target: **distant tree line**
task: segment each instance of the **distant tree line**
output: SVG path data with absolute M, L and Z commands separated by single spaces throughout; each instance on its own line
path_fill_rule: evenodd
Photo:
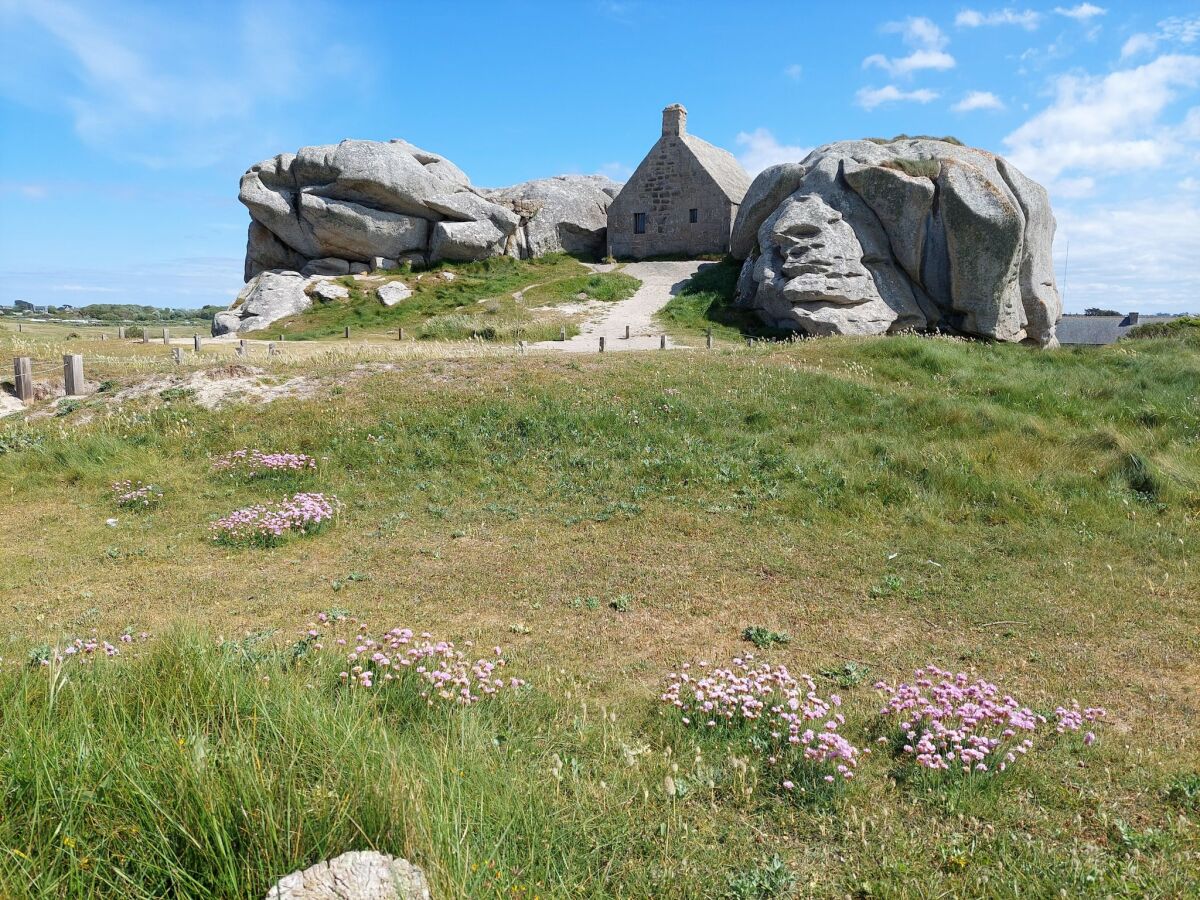
M 1084 312 L 1084 316 L 1114 316 L 1123 315 L 1123 314 L 1115 310 L 1099 308 L 1087 308 Z
M 64 309 L 52 306 L 48 307 L 48 315 L 58 318 L 73 319 L 79 318 L 114 323 L 122 322 L 131 323 L 164 323 L 190 321 L 211 321 L 217 313 L 225 310 L 226 306 L 207 305 L 197 309 L 173 308 L 162 308 L 144 305 L 128 304 L 102 304 L 91 304 L 76 308 Z

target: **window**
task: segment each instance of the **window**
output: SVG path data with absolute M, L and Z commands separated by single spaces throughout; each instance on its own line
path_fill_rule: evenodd
M 634 213 L 634 234 L 644 234 L 646 230 L 646 213 Z
M 689 223 L 694 224 L 698 222 L 698 209 L 693 208 L 689 210 Z

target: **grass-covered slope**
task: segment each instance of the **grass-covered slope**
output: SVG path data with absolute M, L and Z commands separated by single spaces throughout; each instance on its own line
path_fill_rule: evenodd
M 341 335 L 348 325 L 355 334 L 388 332 L 404 326 L 415 338 L 458 340 L 474 338 L 512 342 L 521 339 L 533 341 L 558 338 L 561 326 L 577 334 L 575 323 L 568 317 L 547 312 L 544 307 L 575 299 L 581 291 L 598 300 L 623 299 L 637 289 L 637 280 L 618 273 L 593 274 L 576 259 L 562 253 L 528 260 L 499 257 L 471 263 L 439 265 L 416 272 L 399 270 L 360 280 L 348 276 L 337 280 L 350 291 L 347 300 L 317 301 L 309 310 L 271 324 L 267 330 L 247 336 L 271 338 L 280 333 L 291 340 L 309 340 Z M 378 285 L 399 279 L 413 291 L 412 296 L 389 308 L 375 295 Z M 452 280 L 443 279 L 443 272 L 453 276 Z M 528 296 L 513 296 L 527 290 Z
M 274 877 L 346 849 L 377 847 L 425 865 L 440 896 L 645 897 L 914 896 L 1187 895 L 1197 890 L 1200 681 L 1200 585 L 1196 567 L 1200 498 L 1200 349 L 1176 338 L 1057 352 L 907 336 L 872 340 L 832 339 L 727 351 L 397 361 L 330 380 L 315 398 L 209 412 L 182 400 L 105 410 L 99 404 L 38 424 L 0 426 L 0 471 L 7 536 L 0 548 L 0 586 L 8 611 L 0 671 L 0 894 L 58 896 L 262 896 Z M 1109 710 L 1094 746 L 1072 737 L 1049 743 L 999 777 L 914 776 L 877 737 L 875 679 L 901 679 L 926 662 L 996 680 L 1040 713 L 1072 698 Z M 819 691 L 842 694 L 846 735 L 876 751 L 837 789 L 785 792 L 742 732 L 689 728 L 657 700 L 665 675 L 691 659 L 724 660 L 746 651 L 816 677 Z M 338 676 L 351 665 L 331 638 L 319 653 L 303 637 L 313 613 L 338 607 L 382 630 L 400 624 L 503 653 L 529 687 L 462 710 L 424 706 L 411 690 L 350 691 Z M 208 538 L 211 519 L 306 486 L 339 496 L 343 512 L 329 528 L 271 549 L 221 548 Z M 235 480 L 210 471 L 210 455 L 245 447 L 299 451 L 318 458 L 316 472 L 285 481 Z M 28 668 L 29 650 L 94 633 L 123 648 L 116 660 Z M 165 497 L 146 512 L 113 508 L 108 484 L 126 478 L 155 483 Z M 741 635 L 789 636 L 757 651 Z M 280 378 L 302 370 L 284 359 Z

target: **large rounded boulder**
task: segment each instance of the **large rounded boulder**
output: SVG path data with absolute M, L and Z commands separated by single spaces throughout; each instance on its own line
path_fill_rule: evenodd
M 596 252 L 604 248 L 607 206 L 619 185 L 599 176 L 562 176 L 491 191 L 475 188 L 462 170 L 443 157 L 400 140 L 385 142 L 346 140 L 338 144 L 304 147 L 295 153 L 280 154 L 251 167 L 242 178 L 238 197 L 251 214 L 244 275 L 247 281 L 264 271 L 278 269 L 301 271 L 315 259 L 367 264 L 378 258 L 426 263 L 444 260 L 467 261 L 505 254 L 521 258 L 553 252 Z
M 913 328 L 940 328 L 991 339 L 1054 346 L 1054 327 L 1062 312 L 1051 259 L 1055 222 L 1045 190 L 998 156 L 949 141 L 919 138 L 887 142 L 861 141 L 840 142 L 819 147 L 800 163 L 773 166 L 757 176 L 738 212 L 730 242 L 734 256 L 745 259 L 736 302 L 755 311 L 769 325 L 814 334 L 881 334 Z

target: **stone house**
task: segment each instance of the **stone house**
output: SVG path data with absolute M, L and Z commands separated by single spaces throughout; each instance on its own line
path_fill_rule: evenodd
M 669 255 L 695 256 L 728 252 L 732 225 L 751 180 L 733 155 L 686 132 L 687 111 L 677 103 L 662 111 L 662 134 L 609 207 L 607 225 L 608 253 L 613 257 L 638 259 Z

